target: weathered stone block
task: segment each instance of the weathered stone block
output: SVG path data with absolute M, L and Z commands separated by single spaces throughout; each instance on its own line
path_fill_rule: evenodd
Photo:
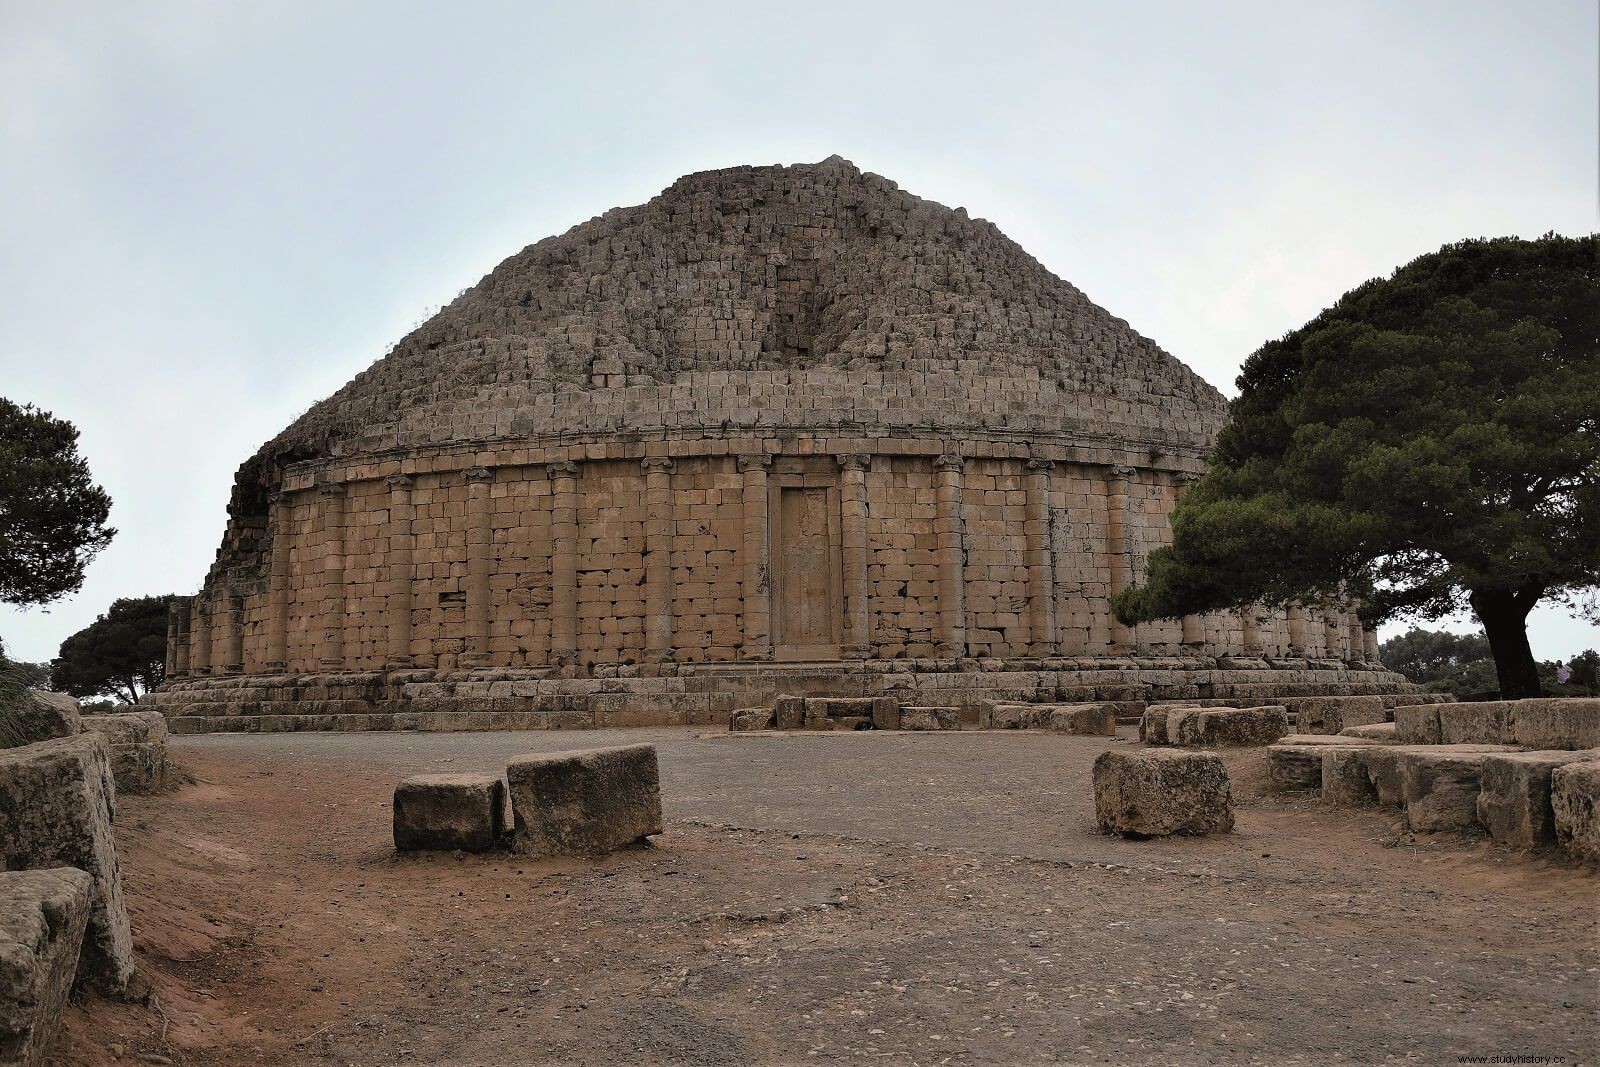
M 1344 738 L 1388 744 L 1398 743 L 1398 736 L 1396 724 L 1388 722 L 1366 725 L 1350 726 L 1340 730 L 1337 736 Z
M 1511 740 L 1520 745 L 1543 750 L 1582 750 L 1600 747 L 1600 698 L 1547 698 L 1517 701 L 1513 717 Z
M 1516 701 L 1494 701 L 1467 703 L 1443 704 L 1437 706 L 1440 728 L 1440 741 L 1444 744 L 1495 744 L 1510 743 L 1512 735 L 1511 725 Z
M 1056 732 L 1082 736 L 1115 736 L 1117 725 L 1117 710 L 1114 704 L 1102 702 L 1043 706 L 1036 713 L 1035 722 L 1038 727 Z
M 1234 822 L 1231 806 L 1231 785 L 1221 758 L 1215 754 L 1154 749 L 1112 750 L 1098 756 L 1092 772 L 1097 818 L 1100 830 L 1134 836 L 1231 832 Z
M 166 749 L 168 726 L 164 716 L 155 710 L 107 715 L 86 715 L 80 721 L 81 731 L 98 733 L 106 738 L 111 747 L 111 764 L 118 789 L 125 793 L 149 793 L 160 789 L 166 778 Z
M 10 1067 L 42 1067 L 48 1060 L 77 970 L 94 892 L 94 881 L 88 873 L 70 866 L 26 871 L 0 872 L 0 1063 Z
M 1322 784 L 1322 761 L 1326 752 L 1335 748 L 1345 749 L 1363 747 L 1371 743 L 1332 735 L 1312 735 L 1292 734 L 1267 747 L 1267 765 L 1269 782 L 1280 790 L 1305 790 L 1320 789 Z
M 663 831 L 657 756 L 654 745 L 639 745 L 524 756 L 510 762 L 507 771 L 514 823 L 513 850 L 533 856 L 586 855 L 607 852 Z
M 504 832 L 505 789 L 499 776 L 477 773 L 415 775 L 402 780 L 395 789 L 393 800 L 393 835 L 395 848 L 402 851 L 427 850 L 482 852 L 494 848 Z
M 1364 806 L 1377 803 L 1377 793 L 1368 773 L 1360 746 L 1346 748 L 1327 746 L 1323 751 L 1320 786 L 1322 803 L 1337 806 Z
M 804 728 L 806 717 L 806 701 L 803 696 L 781 695 L 774 699 L 773 708 L 774 721 L 777 729 L 784 730 L 796 730 Z
M 1438 704 L 1397 706 L 1392 712 L 1398 740 L 1404 744 L 1434 745 L 1442 743 Z
M 1477 800 L 1481 785 L 1480 772 L 1487 753 L 1455 750 L 1453 746 L 1441 746 L 1412 749 L 1401 752 L 1399 767 L 1408 825 L 1413 832 L 1434 832 L 1448 830 L 1469 830 L 1481 828 L 1477 820 Z
M 1551 751 L 1492 754 L 1485 757 L 1480 773 L 1481 788 L 1477 801 L 1477 819 L 1498 843 L 1514 848 L 1527 849 L 1555 842 L 1555 826 L 1551 795 L 1553 770 L 1568 763 L 1600 761 L 1600 751 Z
M 985 702 L 985 709 L 980 719 L 989 729 L 1026 729 L 1031 723 L 1034 712 L 1034 705 L 1011 702 L 991 702 Z
M 901 703 L 899 699 L 891 696 L 874 698 L 872 709 L 872 721 L 875 729 L 884 730 L 900 729 L 900 711 Z
M 1297 733 L 1337 734 L 1347 727 L 1387 722 L 1387 713 L 1382 696 L 1324 696 L 1300 698 L 1296 701 Z
M 774 712 L 767 708 L 736 709 L 729 717 L 729 731 L 758 731 L 771 729 L 774 721 Z
M 80 971 L 80 976 L 112 994 L 124 991 L 134 972 L 132 944 L 112 830 L 115 794 L 108 746 L 104 738 L 93 732 L 0 751 L 0 865 L 14 871 L 75 866 L 94 877 L 94 898 Z
M 1560 846 L 1574 858 L 1592 863 L 1600 863 L 1600 761 L 1568 763 L 1553 770 L 1551 796 L 1555 833 Z
M 900 711 L 900 729 L 910 731 L 959 730 L 959 716 L 958 709 L 951 707 L 923 706 L 901 706 Z
M 0 748 L 8 748 L 76 734 L 79 729 L 80 714 L 78 701 L 69 695 L 38 690 L 22 689 L 0 696 Z
M 1268 745 L 1291 733 L 1287 712 L 1283 706 L 1264 706 L 1243 709 L 1225 708 L 1190 709 L 1178 716 L 1175 732 L 1170 718 L 1167 733 L 1176 745 L 1201 747 Z

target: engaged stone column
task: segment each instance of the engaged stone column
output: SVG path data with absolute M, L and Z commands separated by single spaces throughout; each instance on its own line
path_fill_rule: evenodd
M 173 597 L 168 607 L 168 639 L 166 663 L 166 678 L 181 678 L 189 673 L 190 618 L 192 597 Z
M 1110 577 L 1110 595 L 1114 597 L 1129 586 L 1131 577 L 1130 556 L 1129 485 L 1137 470 L 1128 466 L 1114 466 L 1109 469 L 1107 488 L 1107 515 L 1106 538 Z M 1128 651 L 1135 641 L 1137 631 L 1122 624 L 1111 611 L 1108 604 L 1108 637 L 1113 650 L 1120 652 Z
M 320 618 L 322 628 L 318 659 L 319 668 L 323 670 L 338 670 L 344 666 L 345 586 L 344 564 L 345 506 L 345 486 L 334 483 L 323 483 L 318 489 L 323 535 Z
M 551 655 L 552 663 L 564 666 L 576 663 L 577 653 L 577 464 L 569 460 L 547 465 L 552 485 L 552 517 L 551 521 L 552 553 Z
M 190 618 L 190 639 L 189 662 L 191 672 L 196 675 L 206 675 L 211 673 L 211 638 L 206 598 L 202 587 L 202 593 L 192 598 Z
M 292 502 L 288 493 L 276 490 L 270 497 L 272 539 L 269 558 L 264 669 L 272 674 L 287 671 L 287 636 L 292 576 Z
M 392 475 L 385 479 L 389 494 L 389 516 L 386 533 L 385 576 L 386 669 L 407 670 L 415 664 L 411 653 L 414 573 L 414 505 L 411 498 L 413 479 L 405 475 Z
M 1360 599 L 1353 598 L 1346 614 L 1348 658 L 1350 662 L 1359 662 L 1365 658 L 1365 632 L 1359 616 Z
M 464 649 L 462 664 L 468 667 L 480 667 L 488 664 L 491 603 L 491 577 L 493 550 L 493 532 L 491 516 L 491 487 L 494 473 L 482 466 L 464 470 L 462 477 L 468 489 L 465 511 L 466 528 L 467 568 L 464 611 Z
M 1026 463 L 1026 518 L 1024 524 L 1029 597 L 1030 652 L 1038 656 L 1056 656 L 1061 651 L 1057 627 L 1052 542 L 1050 524 L 1053 460 L 1031 459 Z
M 1325 607 L 1322 611 L 1325 657 L 1330 658 L 1342 658 L 1343 654 L 1342 646 L 1344 627 L 1337 610 L 1331 607 Z
M 219 607 L 222 617 L 221 628 L 220 673 L 231 675 L 243 673 L 243 597 L 225 591 L 220 598 Z
M 1299 602 L 1288 604 L 1286 611 L 1289 642 L 1289 651 L 1292 656 L 1300 657 L 1307 655 L 1307 628 L 1304 608 Z
M 843 653 L 846 658 L 863 659 L 871 654 L 867 567 L 865 475 L 871 461 L 871 455 L 853 454 L 839 457 L 841 469 L 841 565 L 843 576 L 845 639 Z
M 768 533 L 769 484 L 768 471 L 772 457 L 762 454 L 738 456 L 737 466 L 742 478 L 743 538 L 743 572 L 741 594 L 743 602 L 743 657 L 750 660 L 770 660 L 772 653 L 770 626 L 770 543 Z
M 673 500 L 671 485 L 672 460 L 668 458 L 647 458 L 640 463 L 646 479 L 645 560 L 645 644 L 647 658 L 654 663 L 673 660 L 672 589 L 671 548 L 674 537 Z
M 1264 653 L 1260 624 L 1259 606 L 1251 603 L 1241 610 L 1241 641 L 1245 654 L 1252 657 L 1261 657 Z
M 1204 616 L 1193 614 L 1187 614 L 1181 617 L 1181 645 L 1191 649 L 1198 648 L 1204 644 Z M 1174 481 L 1174 509 L 1193 483 L 1199 480 L 1200 475 L 1189 472 L 1184 472 L 1177 475 Z
M 1380 663 L 1380 659 L 1378 639 L 1375 628 L 1366 628 L 1364 632 L 1362 646 L 1366 662 L 1374 664 Z
M 935 545 L 938 579 L 937 595 L 939 616 L 938 653 L 941 658 L 960 658 L 966 655 L 966 624 L 964 590 L 965 557 L 963 507 L 963 459 L 956 455 L 943 455 L 934 461 L 937 514 L 935 521 Z

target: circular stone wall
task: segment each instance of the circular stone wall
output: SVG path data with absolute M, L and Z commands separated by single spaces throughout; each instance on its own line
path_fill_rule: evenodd
M 835 158 L 813 166 L 742 168 L 687 176 L 647 205 L 613 211 L 514 256 L 240 467 L 223 546 L 200 594 L 174 606 L 166 686 L 154 696 L 182 728 L 429 727 L 725 720 L 728 711 L 790 691 L 902 695 L 975 708 L 985 699 L 1261 698 L 1307 692 L 1402 691 L 1401 680 L 1372 666 L 1374 638 L 1344 609 L 1212 614 L 1126 629 L 1108 611 L 1109 596 L 1138 579 L 1149 550 L 1169 540 L 1168 517 L 1225 417 L 1223 397 L 1187 368 L 1043 268 L 989 223 L 912 196 Z

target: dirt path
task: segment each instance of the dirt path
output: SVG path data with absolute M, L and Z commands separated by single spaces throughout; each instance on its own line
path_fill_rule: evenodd
M 1254 795 L 1261 752 L 1231 757 L 1240 804 L 1238 833 L 1222 839 L 1127 842 L 1092 834 L 1087 769 L 1107 741 L 1017 734 L 736 736 L 671 730 L 612 733 L 216 737 L 178 741 L 174 750 L 198 781 L 169 795 L 125 800 L 118 832 L 139 952 L 162 1009 L 92 1001 L 72 1010 L 61 1064 L 133 1063 L 138 1051 L 186 1064 L 486 1065 L 552 1063 L 1455 1063 L 1460 1055 L 1547 1055 L 1585 1063 L 1597 1041 L 1596 876 L 1552 860 L 1509 857 L 1476 838 L 1407 839 L 1381 813 L 1328 812 L 1303 799 Z M 669 828 L 655 846 L 588 863 L 530 865 L 510 856 L 396 856 L 389 847 L 389 795 L 397 775 L 420 769 L 498 769 L 515 752 L 605 744 L 618 738 L 659 743 Z

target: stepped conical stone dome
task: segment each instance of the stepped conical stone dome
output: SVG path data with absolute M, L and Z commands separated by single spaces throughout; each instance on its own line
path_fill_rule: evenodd
M 1219 393 L 1177 360 L 1047 270 L 990 223 L 917 197 L 835 156 L 816 165 L 735 168 L 685 176 L 645 205 L 614 210 L 516 253 L 240 467 L 223 544 L 202 591 L 174 610 L 164 702 L 185 729 L 321 725 L 458 725 L 715 720 L 786 690 L 941 698 L 972 715 L 996 691 L 1043 697 L 1284 693 L 1286 687 L 1394 688 L 1399 679 L 1363 668 L 1372 640 L 1343 608 L 1194 618 L 1126 630 L 1108 611 L 1108 597 L 1137 579 L 1184 485 L 1197 475 L 1226 411 Z

